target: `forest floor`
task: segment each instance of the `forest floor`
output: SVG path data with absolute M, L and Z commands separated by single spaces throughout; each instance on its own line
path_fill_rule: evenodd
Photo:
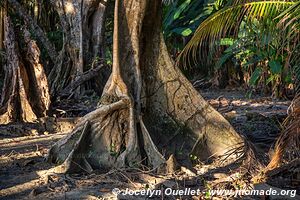
M 39 132 L 34 129 L 30 130 L 23 136 L 10 135 L 6 132 L 7 126 L 0 126 L 0 199 L 117 199 L 116 195 L 111 192 L 114 188 L 135 190 L 149 189 L 161 191 L 165 188 L 181 189 L 188 188 L 206 191 L 192 197 L 176 196 L 180 199 L 208 199 L 212 197 L 207 191 L 211 189 L 234 189 L 269 188 L 270 184 L 277 187 L 276 181 L 267 180 L 263 183 L 255 185 L 255 181 L 248 172 L 241 168 L 239 164 L 233 164 L 218 168 L 215 163 L 205 165 L 200 163 L 189 169 L 182 167 L 173 174 L 165 175 L 155 174 L 151 171 L 134 169 L 113 169 L 108 172 L 95 171 L 91 174 L 64 175 L 53 173 L 54 165 L 44 162 L 49 148 L 53 143 L 66 135 L 68 130 L 73 126 L 68 122 L 65 126 L 63 121 L 59 133 Z M 266 150 L 272 146 L 281 128 L 281 124 L 285 118 L 290 101 L 276 100 L 258 95 L 253 95 L 250 99 L 246 98 L 244 90 L 213 90 L 201 91 L 201 93 L 208 102 L 228 119 L 237 131 L 253 142 L 259 149 Z M 69 106 L 75 102 L 60 103 L 56 110 L 56 116 L 61 117 L 67 117 L 82 116 L 96 106 L 96 101 L 83 101 L 75 106 Z M 118 194 L 118 199 L 176 199 L 175 197 L 157 193 L 151 198 Z M 281 186 L 292 189 L 299 186 L 299 182 Z M 256 199 L 254 196 L 244 196 L 243 199 Z M 19 130 L 16 124 L 10 130 Z M 225 199 L 219 196 L 213 199 Z M 235 198 L 227 196 L 228 200 Z M 266 199 L 265 196 L 258 199 Z M 288 199 L 287 196 L 280 199 Z M 114 192 L 119 192 L 115 189 Z

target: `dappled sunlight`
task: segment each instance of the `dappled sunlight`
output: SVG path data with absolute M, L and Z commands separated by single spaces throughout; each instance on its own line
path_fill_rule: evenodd
M 218 199 L 300 199 L 300 171 L 299 132 L 300 112 L 299 104 L 300 74 L 300 23 L 299 19 L 300 0 L 259 1 L 159 0 L 46 0 L 0 0 L 0 199 Z M 262 193 L 248 193 L 258 188 Z
M 72 2 L 65 2 L 65 12 L 68 14 L 74 14 L 75 10 L 74 6 Z
M 18 195 L 16 194 L 20 193 L 24 192 L 28 190 L 31 191 L 33 189 L 44 185 L 44 183 L 41 183 L 40 179 L 39 178 L 37 179 L 31 180 L 27 182 L 20 184 L 15 185 L 11 187 L 3 189 L 0 190 L 0 196 L 9 196 Z

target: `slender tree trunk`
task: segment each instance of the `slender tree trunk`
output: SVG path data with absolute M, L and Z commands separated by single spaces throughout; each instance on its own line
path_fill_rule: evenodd
M 192 154 L 203 160 L 216 156 L 222 155 L 229 150 L 243 145 L 243 141 L 228 122 L 206 102 L 183 75 L 179 69 L 175 66 L 168 53 L 163 38 L 161 30 L 161 18 L 162 6 L 160 1 L 144 0 L 116 0 L 114 29 L 113 62 L 113 71 L 100 101 L 99 108 L 84 117 L 70 135 L 57 143 L 50 150 L 49 159 L 55 162 L 63 163 L 63 171 L 70 172 L 82 169 L 90 171 L 96 168 L 104 168 L 128 166 L 134 166 L 142 164 L 155 168 L 160 166 L 166 161 L 162 155 L 167 156 L 173 153 L 177 158 L 182 154 L 187 158 L 188 154 Z
M 12 23 L 9 17 L 5 17 L 5 47 L 7 58 L 7 63 L 5 66 L 5 74 L 4 85 L 2 91 L 0 106 L 0 123 L 5 124 L 16 121 L 33 122 L 39 117 L 45 116 L 50 104 L 50 97 L 48 91 L 48 83 L 42 66 L 39 60 L 40 52 L 35 42 L 30 39 L 30 33 L 25 28 L 24 35 L 24 40 L 27 48 L 26 57 L 21 57 L 14 30 Z
M 0 6 L 0 49 L 1 51 L 4 47 L 4 42 L 3 44 L 4 40 L 4 20 L 6 15 L 6 11 L 5 6 L 7 6 L 3 3 L 1 3 Z
M 78 79 L 80 75 L 89 68 L 89 66 L 96 57 L 102 57 L 103 54 L 101 46 L 103 45 L 103 29 L 105 6 L 100 0 L 85 1 L 77 0 L 66 0 L 64 1 L 53 1 L 51 2 L 55 7 L 59 14 L 64 32 L 64 48 L 60 60 L 61 63 L 50 73 L 51 87 L 51 91 L 59 91 Z M 79 95 L 83 92 L 84 88 L 78 87 L 76 94 Z
M 3 14 L 4 10 L 1 6 L 0 8 L 0 49 L 1 51 L 4 47 L 3 40 L 4 42 L 4 12 Z

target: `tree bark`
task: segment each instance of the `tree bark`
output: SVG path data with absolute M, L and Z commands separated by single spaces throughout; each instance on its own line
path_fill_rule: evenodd
M 86 1 L 76 0 L 66 0 L 64 1 L 51 1 L 59 15 L 64 32 L 64 47 L 61 53 L 60 63 L 51 71 L 50 76 L 52 93 L 59 91 L 78 79 L 82 73 L 88 69 L 93 60 L 99 57 L 103 57 L 102 47 L 103 43 L 103 28 L 105 9 L 105 4 L 99 0 Z M 79 95 L 83 92 L 84 88 L 79 86 L 75 94 Z
M 4 47 L 4 42 L 3 44 L 4 40 L 4 17 L 6 16 L 5 13 L 4 5 L 0 4 L 0 49 L 1 51 Z
M 56 63 L 56 58 L 57 60 L 58 55 L 53 44 L 49 41 L 47 37 L 41 28 L 40 28 L 35 20 L 31 18 L 31 16 L 27 14 L 27 13 L 19 2 L 15 0 L 8 0 L 9 5 L 15 10 L 17 14 L 21 16 L 31 28 L 40 40 L 47 52 L 53 63 Z
M 174 64 L 169 55 L 161 31 L 161 18 L 162 6 L 160 1 L 142 0 L 116 0 L 114 24 L 113 67 L 112 75 L 108 81 L 101 99 L 99 108 L 82 118 L 81 121 L 69 136 L 55 144 L 50 150 L 49 159 L 55 162 L 62 163 L 66 172 L 72 172 L 78 170 L 90 171 L 96 168 L 105 168 L 144 165 L 154 168 L 161 166 L 165 161 L 162 151 L 165 157 L 175 153 L 176 158 L 183 154 L 186 159 L 190 153 L 203 160 L 222 155 L 231 149 L 243 145 L 243 140 L 226 120 L 207 103 L 193 87 Z
M 9 17 L 5 17 L 5 44 L 6 54 L 8 58 L 5 68 L 5 74 L 4 85 L 2 91 L 0 106 L 0 124 L 6 124 L 12 122 L 22 121 L 27 122 L 33 122 L 39 117 L 45 116 L 50 104 L 50 97 L 48 91 L 47 79 L 39 60 L 40 52 L 35 42 L 31 40 L 29 32 L 26 29 L 24 33 L 24 38 L 27 49 L 26 57 L 22 59 L 16 39 L 13 26 Z
M 27 50 L 25 61 L 27 67 L 27 71 L 29 78 L 29 98 L 30 102 L 35 114 L 39 117 L 43 117 L 47 115 L 47 111 L 49 110 L 51 102 L 50 101 L 50 96 L 47 77 L 45 73 L 44 69 L 40 61 L 40 57 L 41 53 L 35 41 L 31 39 L 30 32 L 24 26 L 24 38 Z
M 107 67 L 103 64 L 101 64 L 95 68 L 93 68 L 83 73 L 79 78 L 64 89 L 63 90 L 59 92 L 59 96 L 68 96 L 72 94 L 76 89 L 77 88 L 84 83 L 94 78 L 98 75 L 99 75 L 99 71 L 104 67 Z

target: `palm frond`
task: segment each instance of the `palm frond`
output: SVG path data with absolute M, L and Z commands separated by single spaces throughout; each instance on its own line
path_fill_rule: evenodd
M 175 0 L 162 0 L 162 2 L 166 5 L 168 5 L 175 2 Z
M 280 1 L 276 0 L 277 1 L 268 1 L 248 2 L 240 4 L 235 4 L 224 8 L 212 15 L 200 24 L 194 35 L 185 47 L 179 56 L 177 60 L 182 60 L 185 65 L 187 64 L 190 65 L 191 61 L 191 57 L 194 62 L 199 56 L 201 60 L 205 60 L 207 53 L 207 49 L 211 52 L 215 50 L 219 46 L 216 42 L 227 35 L 236 36 L 241 23 L 244 20 L 250 21 L 255 19 L 260 20 L 266 19 L 271 17 L 274 18 L 280 14 L 283 10 L 292 6 L 295 5 L 295 2 Z M 204 47 L 204 51 L 201 49 Z
M 296 158 L 299 158 L 300 154 L 300 93 L 298 93 L 292 102 L 292 103 L 289 108 L 288 113 L 289 114 L 287 119 L 285 120 L 286 128 L 281 134 L 278 139 L 275 145 L 275 150 L 274 155 L 273 155 L 271 160 L 266 169 L 267 171 L 275 168 L 283 162 L 285 158 L 289 161 L 290 161 Z
M 281 19 L 279 23 L 279 26 L 284 27 L 284 29 L 287 29 L 289 27 L 291 27 L 291 31 L 296 32 L 296 34 L 299 34 L 300 28 L 300 0 L 280 14 L 277 18 Z

